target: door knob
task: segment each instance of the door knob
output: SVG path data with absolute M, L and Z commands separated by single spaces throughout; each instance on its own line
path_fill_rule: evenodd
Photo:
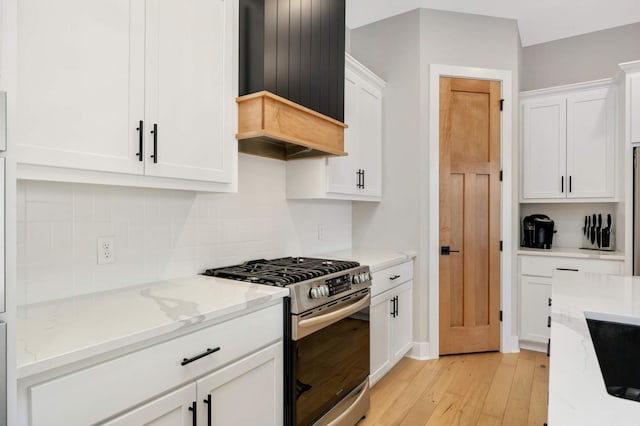
M 458 253 L 461 251 L 452 249 L 448 246 L 441 246 L 441 255 L 450 255 L 450 253 Z

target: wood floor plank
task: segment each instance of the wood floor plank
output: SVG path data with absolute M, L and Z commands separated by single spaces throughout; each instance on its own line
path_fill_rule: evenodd
M 489 392 L 484 404 L 483 411 L 484 414 L 501 419 L 503 416 L 506 408 L 508 397 L 510 392 L 515 370 L 515 366 L 504 363 L 501 363 L 498 367 L 494 375 Z
M 548 357 L 544 354 L 528 351 L 512 354 L 488 353 L 442 357 L 436 360 L 421 361 L 404 359 L 372 388 L 370 412 L 357 426 L 421 426 L 426 425 L 447 426 L 451 425 L 514 426 L 525 425 L 540 426 L 546 422 L 548 394 Z

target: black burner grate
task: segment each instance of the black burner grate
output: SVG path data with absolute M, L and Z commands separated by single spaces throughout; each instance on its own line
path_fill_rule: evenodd
M 255 283 L 272 285 L 281 287 L 349 269 L 359 266 L 359 262 L 299 257 L 287 257 L 271 260 L 260 259 L 233 266 L 205 270 L 204 275 Z

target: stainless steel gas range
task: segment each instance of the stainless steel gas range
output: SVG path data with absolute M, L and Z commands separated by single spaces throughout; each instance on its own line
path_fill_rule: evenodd
M 205 275 L 290 288 L 290 296 L 285 302 L 285 376 L 284 380 L 285 426 L 302 425 L 355 425 L 369 410 L 369 377 L 370 365 L 369 334 L 369 315 L 371 276 L 369 266 L 361 266 L 357 262 L 299 257 L 287 257 L 273 260 L 257 260 L 234 266 L 207 270 Z

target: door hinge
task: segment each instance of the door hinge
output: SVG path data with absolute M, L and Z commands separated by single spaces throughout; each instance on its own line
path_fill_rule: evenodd
M 499 180 L 502 181 L 503 181 L 503 170 L 500 170 L 499 175 Z
M 499 313 L 499 319 L 501 323 L 503 320 L 503 312 L 501 309 Z
M 501 239 L 499 245 L 499 249 L 502 253 L 503 249 L 503 242 Z
M 501 99 L 500 102 L 500 111 L 503 111 L 504 103 L 504 99 Z

